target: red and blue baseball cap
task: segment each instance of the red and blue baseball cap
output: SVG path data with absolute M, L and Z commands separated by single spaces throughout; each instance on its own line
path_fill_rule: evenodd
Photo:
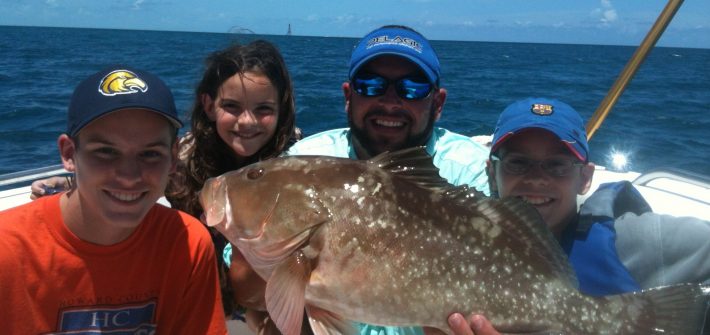
M 350 63 L 349 77 L 351 80 L 361 67 L 368 62 L 376 57 L 384 55 L 393 55 L 403 57 L 411 61 L 419 67 L 424 73 L 429 81 L 438 86 L 440 75 L 440 65 L 438 57 L 427 39 L 416 31 L 403 26 L 384 26 L 371 32 L 361 39 L 352 52 Z
M 491 153 L 497 151 L 503 143 L 514 135 L 526 129 L 537 128 L 546 130 L 557 136 L 580 161 L 587 162 L 589 152 L 585 127 L 581 117 L 570 105 L 557 100 L 545 98 L 527 98 L 511 104 L 501 113 L 493 135 Z
M 165 117 L 177 128 L 183 127 L 177 113 L 173 96 L 170 90 L 160 78 L 148 72 L 122 65 L 114 65 L 92 75 L 78 84 L 73 93 L 69 106 L 68 113 L 67 134 L 74 136 L 84 127 L 98 118 L 114 111 L 130 108 L 144 109 L 156 112 Z

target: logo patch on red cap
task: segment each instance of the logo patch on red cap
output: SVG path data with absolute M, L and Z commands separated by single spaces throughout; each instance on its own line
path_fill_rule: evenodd
M 552 114 L 554 109 L 552 105 L 546 104 L 533 104 L 531 108 L 531 112 L 535 114 L 543 116 L 550 115 Z

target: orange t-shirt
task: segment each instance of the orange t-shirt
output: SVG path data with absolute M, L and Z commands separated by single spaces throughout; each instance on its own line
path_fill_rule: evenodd
M 102 246 L 80 240 L 63 223 L 59 205 L 59 195 L 45 197 L 21 206 L 0 212 L 0 303 L 0 326 L 2 334 L 38 334 L 42 333 L 63 334 L 99 333 L 124 334 L 226 334 L 226 325 L 223 312 L 217 275 L 214 249 L 208 232 L 198 220 L 182 212 L 159 205 L 155 205 L 130 237 L 116 245 Z

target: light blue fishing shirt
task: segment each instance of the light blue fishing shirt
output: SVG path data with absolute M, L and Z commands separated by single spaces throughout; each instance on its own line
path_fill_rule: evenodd
M 435 127 L 430 138 L 426 144 L 426 150 L 433 158 L 433 164 L 439 168 L 440 176 L 455 185 L 468 185 L 489 196 L 488 180 L 485 170 L 486 164 L 489 154 L 489 149 L 466 136 L 452 132 L 442 128 Z M 298 155 L 321 155 L 355 159 L 359 159 L 352 144 L 349 128 L 340 128 L 319 133 L 303 139 L 295 143 L 285 154 L 289 156 Z
M 490 194 L 487 176 L 485 172 L 486 164 L 489 154 L 489 149 L 466 136 L 452 132 L 442 128 L 435 127 L 430 138 L 426 144 L 426 150 L 433 159 L 433 163 L 439 170 L 440 177 L 457 186 L 466 184 L 487 195 Z M 325 131 L 312 135 L 297 142 L 284 154 L 285 156 L 306 155 L 320 155 L 355 159 L 359 159 L 352 144 L 349 127 Z M 361 323 L 355 323 L 359 330 L 361 335 L 423 335 L 423 329 L 419 327 L 400 327 L 378 326 Z M 229 266 L 232 249 L 229 243 L 224 250 L 224 262 Z

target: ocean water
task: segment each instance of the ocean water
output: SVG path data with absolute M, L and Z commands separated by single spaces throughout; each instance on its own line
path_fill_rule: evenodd
M 233 43 L 245 43 L 258 37 L 275 43 L 282 52 L 294 81 L 297 109 L 297 124 L 306 135 L 332 128 L 346 126 L 341 85 L 346 78 L 350 51 L 356 42 L 353 38 L 242 35 L 230 34 L 0 26 L 0 174 L 8 173 L 60 163 L 55 138 L 66 129 L 65 113 L 73 87 L 86 76 L 110 64 L 122 63 L 149 70 L 163 78 L 173 90 L 178 108 L 185 121 L 193 99 L 192 95 L 204 67 L 203 59 L 209 53 Z M 618 46 L 432 41 L 442 63 L 442 84 L 448 91 L 447 103 L 438 125 L 466 135 L 491 134 L 499 113 L 511 102 L 529 96 L 553 97 L 569 103 L 579 111 L 585 120 L 589 119 L 634 51 L 636 47 Z M 592 162 L 609 166 L 609 154 L 613 149 L 628 154 L 631 169 L 641 172 L 670 167 L 710 176 L 710 49 L 655 48 L 643 64 L 609 116 L 590 142 Z

